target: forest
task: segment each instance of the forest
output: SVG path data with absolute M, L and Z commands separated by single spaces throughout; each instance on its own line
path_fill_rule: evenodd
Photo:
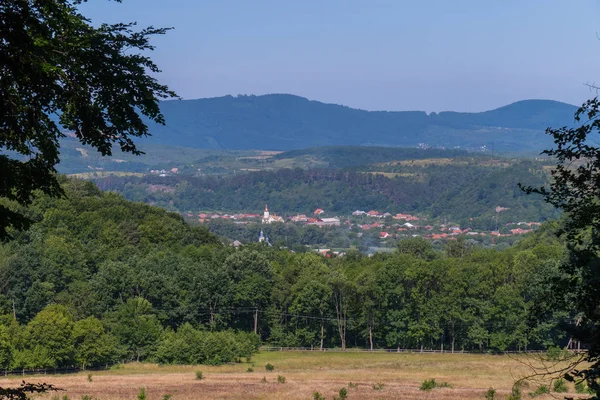
M 434 219 L 446 219 L 461 226 L 484 230 L 495 230 L 497 224 L 520 221 L 543 221 L 558 217 L 559 213 L 539 196 L 527 196 L 517 187 L 520 181 L 535 186 L 542 186 L 547 183 L 548 176 L 539 162 L 528 160 L 510 160 L 490 162 L 488 158 L 456 158 L 451 160 L 437 159 L 408 161 L 338 169 L 328 168 L 302 169 L 298 168 L 242 173 L 232 176 L 178 176 L 110 177 L 95 180 L 102 190 L 117 191 L 129 200 L 144 202 L 180 212 L 210 211 L 239 212 L 261 212 L 266 202 L 271 209 L 284 216 L 298 213 L 309 214 L 318 207 L 333 215 L 349 215 L 356 210 L 376 210 L 393 213 L 403 212 L 414 213 Z M 499 215 L 494 211 L 498 205 L 511 210 Z
M 11 231 L 12 238 L 0 245 L 0 369 L 61 368 L 71 366 L 91 367 L 122 360 L 153 361 L 168 364 L 201 363 L 216 364 L 250 358 L 261 344 L 281 346 L 435 349 L 481 351 L 540 349 L 566 344 L 565 327 L 574 317 L 546 308 L 548 282 L 558 275 L 565 246 L 553 235 L 556 223 L 547 223 L 514 246 L 501 251 L 468 246 L 464 238 L 449 242 L 442 251 L 434 250 L 429 242 L 419 238 L 400 241 L 395 252 L 368 257 L 355 251 L 334 259 L 311 253 L 294 253 L 288 249 L 252 244 L 236 249 L 223 243 L 204 228 L 187 225 L 178 214 L 140 203 L 129 202 L 116 193 L 100 191 L 93 183 L 63 177 L 59 178 L 66 195 L 58 199 L 39 194 L 32 205 L 22 211 L 35 222 L 28 231 Z

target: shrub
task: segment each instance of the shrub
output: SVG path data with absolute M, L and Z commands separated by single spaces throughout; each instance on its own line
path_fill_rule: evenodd
M 196 380 L 202 380 L 204 377 L 202 371 L 196 371 L 195 374 Z
M 348 399 L 347 398 L 348 396 L 348 392 L 346 388 L 344 387 L 345 388 L 341 388 L 339 392 L 339 397 L 338 395 L 337 399 L 342 400 Z
M 277 377 L 277 381 L 279 384 L 283 384 L 286 383 L 286 378 L 284 376 L 278 375 Z
M 384 386 L 384 384 L 382 383 L 377 383 L 372 386 L 372 388 L 375 390 L 383 390 Z
M 313 400 L 326 400 L 326 398 L 318 392 L 316 391 L 314 392 L 313 393 Z
M 92 382 L 92 374 L 88 374 L 87 378 L 88 382 Z
M 68 396 L 69 395 L 64 395 L 62 399 L 63 400 L 70 400 Z
M 146 400 L 147 398 L 145 390 L 145 388 L 141 387 L 143 388 L 140 388 L 138 393 L 137 398 L 139 400 Z
M 522 396 L 520 388 L 518 384 L 515 384 L 512 389 L 511 393 L 508 398 L 508 400 L 521 400 L 522 398 Z
M 254 372 L 254 369 L 252 367 L 248 367 L 247 370 L 247 372 L 252 373 L 250 372 Z
M 353 389 L 358 387 L 358 384 L 356 383 L 357 384 L 350 382 L 349 381 L 348 387 Z
M 420 390 L 429 391 L 437 387 L 437 385 L 434 378 L 428 380 L 424 380 L 420 387 Z
M 266 371 L 270 372 L 274 371 L 275 367 L 271 364 L 269 363 L 268 362 L 265 366 Z
M 536 397 L 541 395 L 550 393 L 550 390 L 548 386 L 546 385 L 541 385 L 533 392 L 528 394 L 531 397 Z
M 164 396 L 163 394 L 162 400 L 171 400 L 173 396 L 170 394 L 165 394 Z
M 496 390 L 490 387 L 487 391 L 485 395 L 485 399 L 488 400 L 495 400 L 495 398 Z
M 564 379 L 561 378 L 555 381 L 554 382 L 553 387 L 553 391 L 559 393 L 564 393 L 568 392 L 568 388 L 564 380 Z
M 587 385 L 584 381 L 580 381 L 575 384 L 575 389 L 576 393 L 581 394 L 593 394 L 593 392 Z
M 267 381 L 266 377 L 263 376 L 262 381 L 261 379 L 261 383 L 267 383 Z
M 546 359 L 549 361 L 561 361 L 569 358 L 571 354 L 568 350 L 559 348 L 560 347 L 549 347 L 546 353 Z
M 443 382 L 439 384 L 438 383 L 437 387 L 444 388 L 452 388 L 452 386 L 447 382 Z
M 93 398 L 91 396 L 87 395 L 83 395 L 81 398 L 81 400 L 93 400 Z

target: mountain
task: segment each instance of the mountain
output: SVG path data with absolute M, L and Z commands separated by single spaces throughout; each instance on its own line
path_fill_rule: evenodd
M 421 143 L 436 147 L 476 149 L 486 146 L 497 151 L 524 152 L 539 151 L 551 145 L 552 141 L 544 133 L 545 127 L 572 125 L 576 106 L 548 100 L 527 100 L 514 103 L 497 109 L 479 113 L 444 112 L 427 114 L 423 111 L 366 111 L 333 104 L 327 104 L 288 94 L 272 94 L 260 96 L 230 96 L 192 100 L 174 100 L 161 102 L 161 108 L 167 122 L 166 126 L 151 124 L 150 131 L 153 136 L 142 141 L 148 143 L 198 148 L 236 150 L 258 149 L 269 150 L 289 150 L 320 146 L 351 145 L 372 145 L 413 147 Z

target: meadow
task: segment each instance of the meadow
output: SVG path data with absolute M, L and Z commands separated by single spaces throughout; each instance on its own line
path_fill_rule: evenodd
M 529 365 L 540 363 L 534 355 L 493 355 L 409 353 L 380 353 L 261 352 L 249 362 L 219 366 L 165 366 L 136 363 L 119 365 L 110 370 L 82 372 L 70 375 L 53 375 L 27 376 L 28 382 L 50 382 L 65 391 L 40 396 L 41 399 L 64 399 L 66 394 L 70 400 L 89 399 L 114 400 L 137 399 L 141 388 L 145 388 L 146 400 L 170 399 L 175 400 L 208 399 L 314 399 L 314 392 L 319 392 L 323 398 L 332 399 L 339 394 L 340 389 L 346 388 L 349 399 L 484 399 L 490 387 L 496 390 L 496 399 L 508 398 L 514 381 L 530 373 Z M 439 385 L 447 381 L 450 387 L 440 387 L 427 391 L 419 389 L 423 381 L 434 378 Z M 20 376 L 0 377 L 0 387 L 16 386 L 23 380 Z M 539 382 L 532 382 L 522 388 L 523 398 L 529 398 L 528 393 L 535 391 Z M 563 394 L 553 393 L 535 398 L 561 398 Z M 266 364 L 274 365 L 274 371 L 266 371 Z M 573 387 L 569 387 L 570 396 L 575 396 Z M 197 379 L 197 371 L 202 371 L 202 379 Z

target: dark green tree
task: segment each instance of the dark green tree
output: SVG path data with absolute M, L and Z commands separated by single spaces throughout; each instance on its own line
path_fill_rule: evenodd
M 575 127 L 548 128 L 546 132 L 554 138 L 555 147 L 542 153 L 557 159 L 557 164 L 551 172 L 553 178 L 549 188 L 543 187 L 520 186 L 528 193 L 542 194 L 547 202 L 566 212 L 564 223 L 558 230 L 566 238 L 568 254 L 561 266 L 561 276 L 553 281 L 553 300 L 551 306 L 567 310 L 573 314 L 577 314 L 578 322 L 570 332 L 574 338 L 589 347 L 584 359 L 585 363 L 575 367 L 564 376 L 570 380 L 585 380 L 596 396 L 600 398 L 600 224 L 600 148 L 597 144 L 598 136 L 600 132 L 600 102 L 597 97 L 583 104 L 575 114 Z
M 91 145 L 103 155 L 112 155 L 113 144 L 125 152 L 140 153 L 132 139 L 150 134 L 141 114 L 158 123 L 165 123 L 159 108 L 159 99 L 172 97 L 176 95 L 150 75 L 161 71 L 144 52 L 154 49 L 150 42 L 151 36 L 164 34 L 168 29 L 151 27 L 135 31 L 133 23 L 95 26 L 76 9 L 81 0 L 0 0 L 0 150 L 6 154 L 0 153 L 0 197 L 22 205 L 29 204 L 36 189 L 52 195 L 60 195 L 62 191 L 56 178 L 55 166 L 59 161 L 59 140 L 65 136 L 63 129 L 70 131 L 84 144 Z M 0 237 L 7 237 L 9 227 L 24 228 L 31 221 L 16 208 L 5 203 L 0 205 Z

